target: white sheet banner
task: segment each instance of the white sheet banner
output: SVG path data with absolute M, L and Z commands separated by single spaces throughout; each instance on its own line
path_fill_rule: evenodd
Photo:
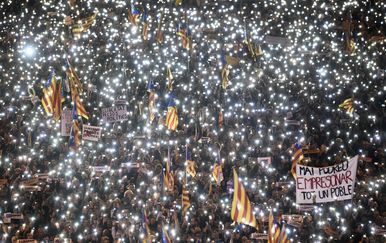
M 61 136 L 70 136 L 70 132 L 72 124 L 72 111 L 69 109 L 65 109 L 67 110 L 63 110 L 61 117 Z
M 347 161 L 333 166 L 325 167 L 312 167 L 296 164 L 296 203 L 301 204 L 320 203 L 346 200 L 351 199 L 353 195 L 356 175 L 357 168 L 358 156 L 355 156 Z
M 83 125 L 82 139 L 84 140 L 93 141 L 99 141 L 99 140 L 101 136 L 102 127 L 92 126 L 87 125 Z
M 102 120 L 105 122 L 112 122 L 123 121 L 128 120 L 128 115 L 127 110 L 125 105 L 119 105 L 117 106 L 105 108 L 102 108 Z

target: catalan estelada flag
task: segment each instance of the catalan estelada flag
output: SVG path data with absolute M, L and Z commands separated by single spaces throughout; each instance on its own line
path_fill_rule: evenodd
M 52 71 L 49 77 L 48 82 L 44 85 L 43 92 L 43 96 L 41 100 L 43 107 L 47 114 L 47 115 L 51 115 L 53 114 L 54 106 L 54 97 L 57 85 L 55 73 L 56 72 Z
M 73 120 L 73 124 L 70 131 L 69 146 L 72 149 L 77 149 L 80 145 L 81 141 L 80 138 L 80 134 L 79 121 L 77 120 Z
M 78 34 L 87 31 L 91 26 L 94 23 L 97 13 L 95 13 L 90 16 L 86 18 L 80 20 L 75 24 L 74 24 L 72 28 L 72 32 L 75 34 Z
M 223 65 L 223 66 L 221 70 L 221 86 L 224 90 L 225 89 L 229 86 L 229 73 L 230 73 L 229 69 L 228 64 L 227 64 Z
M 191 46 L 191 39 L 189 30 L 185 25 L 181 24 L 180 24 L 178 28 L 177 35 L 181 37 L 182 47 L 185 49 L 189 50 Z
M 141 22 L 143 23 L 142 30 L 142 34 L 143 40 L 148 40 L 148 30 L 149 24 L 147 18 L 148 17 L 147 10 L 145 7 L 143 13 L 141 17 Z
M 237 174 L 235 169 L 233 169 L 233 182 L 234 186 L 232 206 L 231 215 L 232 220 L 233 220 L 238 223 L 245 224 L 256 228 L 257 226 L 256 219 L 253 213 L 253 210 L 250 202 L 244 187 L 241 182 L 240 182 Z
M 185 215 L 190 206 L 189 194 L 188 189 L 187 191 L 185 185 L 183 185 L 182 190 L 182 207 L 183 215 Z
M 164 226 L 162 229 L 162 243 L 172 243 L 172 242 L 167 231 L 167 230 L 164 229 Z
M 212 175 L 214 179 L 215 180 L 217 185 L 221 185 L 219 184 L 221 183 L 223 179 L 223 175 L 222 168 L 221 160 L 218 158 L 215 163 L 213 169 Z
M 62 110 L 62 101 L 63 103 L 62 94 L 62 81 L 59 81 L 58 85 L 55 90 L 54 94 L 53 105 L 53 116 L 55 120 L 55 121 L 59 121 L 61 116 Z
M 186 173 L 193 177 L 197 176 L 196 175 L 196 165 L 195 160 L 194 162 L 191 158 L 191 154 L 188 150 L 187 148 L 186 157 Z
M 164 39 L 162 29 L 162 18 L 163 16 L 161 15 L 160 19 L 159 19 L 157 28 L 155 38 L 157 43 L 160 44 L 162 43 Z
M 301 144 L 296 143 L 293 147 L 294 151 L 294 156 L 293 154 L 292 161 L 291 172 L 294 178 L 296 178 L 296 164 L 300 163 L 304 158 L 303 151 L 302 153 L 302 148 Z
M 80 99 L 79 95 L 77 95 L 73 98 L 76 99 L 72 102 L 74 102 L 74 109 L 77 115 L 82 117 L 86 119 L 90 119 L 89 118 L 88 114 L 83 105 Z
M 151 237 L 149 227 L 149 223 L 148 216 L 146 210 L 143 210 L 142 217 L 142 225 L 144 234 L 144 238 L 142 239 L 142 243 L 146 243 L 151 242 Z
M 280 231 L 279 241 L 277 242 L 282 243 L 289 243 L 290 241 L 287 235 L 285 224 L 284 221 Z
M 165 125 L 169 130 L 174 131 L 177 129 L 178 123 L 178 116 L 176 104 L 174 100 L 174 95 L 171 91 L 169 94 L 169 100 L 167 108 L 167 113 L 165 121 Z
M 343 103 L 340 104 L 339 107 L 342 108 L 346 109 L 351 115 L 354 111 L 353 103 L 353 99 L 351 98 L 349 98 L 345 100 L 344 99 Z
M 166 163 L 165 170 L 163 178 L 163 187 L 167 189 L 169 191 L 173 191 L 174 189 L 174 174 L 171 169 L 170 154 L 170 150 L 168 147 L 168 157 Z
M 68 84 L 69 84 L 72 97 L 83 92 L 83 86 L 78 76 L 75 71 L 75 70 L 71 65 L 68 59 L 67 58 L 66 67 L 66 76 Z
M 273 243 L 273 237 L 274 233 L 273 230 L 274 222 L 274 218 L 272 212 L 272 210 L 270 210 L 268 221 L 268 243 Z
M 141 13 L 139 9 L 133 4 L 131 4 L 131 8 L 128 13 L 128 18 L 131 23 L 135 25 L 137 25 L 137 23 L 139 19 Z

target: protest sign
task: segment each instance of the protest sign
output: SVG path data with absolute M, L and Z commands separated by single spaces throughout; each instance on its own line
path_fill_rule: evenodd
M 19 239 L 15 242 L 20 243 L 37 243 L 37 240 L 31 239 Z
M 3 218 L 3 222 L 6 223 L 11 223 L 11 220 L 21 220 L 25 217 L 23 217 L 23 214 L 19 213 L 13 213 L 7 212 L 9 213 L 4 213 Z
M 251 239 L 258 240 L 268 240 L 268 234 L 264 233 L 252 233 L 251 235 Z
M 61 136 L 70 136 L 70 132 L 72 124 L 72 111 L 69 109 L 64 109 L 61 116 Z
M 347 161 L 333 166 L 323 167 L 312 167 L 296 164 L 296 203 L 300 204 L 321 203 L 327 202 L 347 200 L 352 198 L 353 194 L 357 168 L 358 156 L 355 156 Z
M 101 173 L 105 172 L 110 171 L 111 167 L 110 169 L 110 166 L 92 166 L 92 172 L 97 173 Z
M 92 126 L 87 125 L 83 125 L 82 139 L 84 140 L 93 141 L 99 141 L 99 140 L 101 136 L 102 127 Z
M 127 110 L 125 105 L 120 105 L 118 106 L 110 107 L 106 108 L 102 108 L 102 120 L 105 122 L 115 122 L 128 120 L 128 115 Z
M 258 163 L 262 165 L 266 165 L 271 164 L 271 162 L 272 158 L 270 157 L 258 157 L 257 160 Z
M 133 168 L 138 169 L 140 167 L 139 164 L 140 163 L 135 163 L 128 161 L 130 162 L 121 163 L 121 168 L 129 168 L 127 169 Z

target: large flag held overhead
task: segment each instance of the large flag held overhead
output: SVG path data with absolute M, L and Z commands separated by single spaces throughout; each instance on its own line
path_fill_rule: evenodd
M 165 121 L 165 126 L 170 130 L 174 131 L 177 129 L 178 123 L 178 116 L 176 104 L 174 100 L 174 95 L 171 91 L 169 94 L 169 100 L 167 108 L 167 113 Z
M 145 243 L 151 242 L 150 230 L 149 229 L 149 223 L 148 216 L 146 210 L 144 210 L 142 216 L 142 225 L 144 234 L 144 238 L 143 238 L 142 242 Z
M 348 99 L 344 100 L 343 103 L 340 104 L 339 107 L 342 108 L 346 109 L 351 115 L 354 111 L 353 103 L 353 99 L 351 98 Z
M 257 227 L 256 219 L 253 213 L 252 207 L 244 187 L 241 182 L 240 182 L 237 174 L 235 169 L 233 169 L 233 182 L 234 186 L 232 206 L 231 215 L 232 220 L 233 220 L 238 223 L 245 224 L 253 227 Z
M 147 13 L 147 9 L 145 7 L 142 15 L 141 20 L 141 21 L 143 24 L 142 30 L 142 34 L 143 40 L 148 40 L 148 28 L 149 26 L 147 18 L 148 17 Z
M 57 84 L 56 83 L 56 76 L 54 71 L 52 71 L 49 77 L 48 82 L 44 85 L 43 92 L 43 96 L 41 100 L 43 106 L 48 116 L 53 114 L 54 107 L 53 102 L 54 104 L 54 97 Z
M 79 95 L 77 95 L 73 98 L 75 99 L 74 102 L 74 110 L 78 116 L 80 116 L 86 119 L 90 119 L 89 118 L 88 114 L 83 105 L 79 97 Z
M 163 38 L 162 25 L 162 17 L 163 17 L 161 14 L 161 18 L 160 16 L 156 32 L 155 38 L 157 42 L 157 43 L 161 44 L 163 42 L 164 36 Z
M 80 134 L 79 121 L 77 120 L 73 120 L 73 124 L 71 128 L 69 142 L 69 147 L 73 149 L 77 149 L 79 146 L 81 142 L 80 138 Z
M 74 69 L 71 65 L 68 59 L 67 58 L 66 67 L 66 75 L 68 83 L 70 87 L 71 94 L 73 99 L 74 96 L 78 94 L 78 95 L 82 93 L 83 91 L 83 86 L 79 78 Z
M 291 172 L 294 178 L 296 178 L 296 164 L 300 163 L 304 158 L 304 157 L 301 144 L 297 143 L 295 144 L 294 145 L 294 150 L 295 152 L 292 158 L 292 161 Z

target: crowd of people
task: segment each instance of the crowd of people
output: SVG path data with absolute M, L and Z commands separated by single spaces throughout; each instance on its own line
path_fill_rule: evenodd
M 0 238 L 2 242 L 16 242 L 26 238 L 42 242 L 167 242 L 167 237 L 173 242 L 265 242 L 259 235 L 268 233 L 268 217 L 270 209 L 279 225 L 286 223 L 288 238 L 295 242 L 385 242 L 386 218 L 385 156 L 386 146 L 386 123 L 385 48 L 383 36 L 386 30 L 382 13 L 386 7 L 381 1 L 368 1 L 351 5 L 339 1 L 291 4 L 288 0 L 276 5 L 270 1 L 182 1 L 181 6 L 161 1 L 136 1 L 131 5 L 119 0 L 95 1 L 53 1 L 8 1 L 0 5 L 4 19 L 1 24 L 0 103 Z M 84 86 L 82 100 L 91 119 L 80 118 L 81 123 L 103 127 L 100 141 L 84 141 L 75 150 L 69 146 L 69 138 L 61 135 L 60 123 L 46 115 L 40 101 L 43 95 L 42 88 L 51 70 L 56 70 L 58 79 L 65 68 L 63 56 L 69 58 Z M 291 174 L 292 159 L 295 142 L 303 146 L 304 159 L 299 163 L 317 167 L 335 165 L 359 154 L 359 159 L 353 199 L 305 206 L 296 204 L 294 180 Z M 230 215 L 233 187 L 233 168 L 237 171 L 245 187 L 258 223 L 256 228 L 233 222 Z M 165 95 L 168 91 L 167 65 L 173 72 L 172 88 L 177 100 L 178 124 L 176 131 L 170 131 L 164 125 L 167 106 Z M 112 106 L 115 100 L 125 100 L 129 120 L 113 123 L 103 123 L 100 108 Z M 89 29 L 77 36 L 71 30 L 72 25 L 64 22 L 66 18 L 74 22 L 97 12 L 97 17 Z M 154 80 L 157 95 L 154 121 L 149 122 L 147 84 Z M 229 86 L 224 88 L 221 73 L 224 55 L 231 55 L 239 59 L 230 67 Z M 180 21 L 188 26 L 192 42 L 189 50 L 182 47 L 180 37 L 174 32 Z M 175 183 L 172 190 L 165 189 L 163 182 L 167 160 L 170 164 Z M 266 35 L 286 37 L 291 46 L 271 44 L 263 41 Z M 184 215 L 181 202 L 183 186 L 189 193 L 190 206 Z M 218 184 L 213 177 L 213 167 L 220 160 L 223 178 Z M 338 106 L 347 98 L 353 98 L 353 114 Z M 186 172 L 187 157 L 194 162 L 197 174 L 193 177 Z M 141 13 L 136 23 L 130 23 L 128 16 L 135 6 Z M 158 24 L 162 22 L 163 42 L 158 44 L 154 39 Z M 145 38 L 142 31 L 145 9 L 149 23 L 149 32 Z M 26 44 L 35 45 L 36 52 L 32 58 L 24 53 Z M 63 107 L 72 109 L 70 95 L 65 93 Z M 250 50 L 250 42 L 262 49 L 262 55 Z M 355 41 L 355 50 L 346 47 L 346 39 Z M 288 219 L 287 215 L 298 216 L 296 222 Z M 261 156 L 271 158 L 260 163 Z

